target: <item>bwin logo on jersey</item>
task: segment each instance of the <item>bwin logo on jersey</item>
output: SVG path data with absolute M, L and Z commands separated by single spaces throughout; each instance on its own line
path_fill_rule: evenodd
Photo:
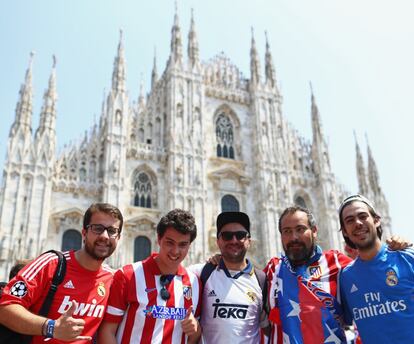
M 220 303 L 220 299 L 216 299 L 216 303 L 213 303 L 212 305 L 214 309 L 213 318 L 226 318 L 241 319 L 245 319 L 247 314 L 248 306 L 249 305 L 232 304 Z
M 75 315 L 82 317 L 86 316 L 91 317 L 93 317 L 102 318 L 104 313 L 105 307 L 104 305 L 99 305 L 95 299 L 92 299 L 92 304 L 79 302 L 73 313 Z M 68 310 L 72 303 L 71 299 L 70 301 L 70 296 L 64 296 L 64 298 L 58 310 L 58 313 L 62 314 Z

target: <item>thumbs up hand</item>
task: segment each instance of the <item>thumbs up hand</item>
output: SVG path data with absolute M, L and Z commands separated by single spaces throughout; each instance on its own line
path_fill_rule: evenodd
M 185 318 L 181 321 L 182 331 L 189 337 L 188 339 L 188 343 L 196 343 L 198 340 L 201 334 L 201 328 L 197 320 L 194 316 L 192 312 L 193 308 L 192 304 L 187 310 L 187 313 Z
M 92 337 L 88 336 L 81 336 L 82 331 L 83 333 L 85 321 L 82 319 L 78 319 L 73 317 L 74 312 L 78 308 L 78 304 L 76 301 L 72 301 L 70 307 L 56 320 L 55 325 L 53 337 L 62 340 L 66 341 L 83 340 L 92 340 Z

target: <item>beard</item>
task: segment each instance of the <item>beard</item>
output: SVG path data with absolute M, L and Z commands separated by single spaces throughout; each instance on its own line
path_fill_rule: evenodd
M 240 263 L 244 261 L 247 250 L 244 246 L 240 247 L 240 248 L 237 252 L 233 252 L 230 250 L 226 249 L 226 248 L 230 246 L 226 245 L 225 249 L 224 250 L 223 249 L 221 253 L 224 259 L 229 262 L 234 263 Z
M 370 237 L 369 237 L 368 241 L 362 243 L 354 242 L 353 243 L 359 251 L 367 251 L 371 249 L 375 246 L 377 238 L 377 234 L 376 231 L 373 235 L 373 233 L 370 233 Z
M 114 252 L 115 248 L 115 247 L 110 241 L 108 244 L 108 248 L 105 252 L 101 252 L 101 251 L 97 246 L 97 244 L 101 242 L 97 241 L 96 241 L 92 243 L 85 240 L 84 248 L 86 253 L 91 257 L 96 260 L 101 261 L 105 260 L 108 257 Z
M 298 241 L 294 241 L 290 242 L 284 247 L 285 253 L 292 265 L 295 266 L 301 265 L 305 263 L 312 255 L 315 248 L 315 245 L 313 239 L 310 247 L 308 247 L 302 242 Z

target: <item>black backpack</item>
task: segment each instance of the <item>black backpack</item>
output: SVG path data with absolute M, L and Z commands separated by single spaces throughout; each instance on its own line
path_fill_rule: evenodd
M 267 292 L 268 288 L 267 285 L 266 274 L 261 270 L 259 270 L 255 268 L 253 268 L 260 287 L 262 291 L 262 300 L 263 308 L 268 314 L 267 307 Z M 203 268 L 200 275 L 200 279 L 202 284 L 202 289 L 204 289 L 204 287 L 208 279 L 213 271 L 215 270 L 217 266 L 211 263 L 206 263 Z
M 64 256 L 61 252 L 53 250 L 46 251 L 42 254 L 51 253 L 55 253 L 58 257 L 58 264 L 55 271 L 49 291 L 38 314 L 47 317 L 52 302 L 55 294 L 58 287 L 63 281 L 65 276 L 66 270 L 66 260 Z M 28 335 L 24 335 L 13 331 L 6 327 L 0 324 L 0 344 L 27 344 L 31 342 L 32 336 Z

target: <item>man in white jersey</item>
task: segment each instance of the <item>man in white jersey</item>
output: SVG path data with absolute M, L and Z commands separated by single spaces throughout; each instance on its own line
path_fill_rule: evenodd
M 116 272 L 108 303 L 108 309 L 99 332 L 99 344 L 134 343 L 168 343 L 172 344 L 185 343 L 195 343 L 199 340 L 201 333 L 200 325 L 195 317 L 199 317 L 200 307 L 200 285 L 198 277 L 193 273 L 185 269 L 181 264 L 188 252 L 191 243 L 196 237 L 197 231 L 194 218 L 189 212 L 180 209 L 176 209 L 171 211 L 161 219 L 157 226 L 159 253 L 154 253 L 146 259 L 126 266 Z
M 203 343 L 261 343 L 261 327 L 266 327 L 268 323 L 264 307 L 263 295 L 267 295 L 262 290 L 259 280 L 261 275 L 265 286 L 265 276 L 263 272 L 255 269 L 250 261 L 244 257 L 250 245 L 250 222 L 247 214 L 240 212 L 222 212 L 217 219 L 217 244 L 221 253 L 221 259 L 218 265 L 214 266 L 210 263 L 193 266 L 194 270 L 201 276 L 202 283 L 204 283 L 202 298 L 202 310 L 201 319 Z

